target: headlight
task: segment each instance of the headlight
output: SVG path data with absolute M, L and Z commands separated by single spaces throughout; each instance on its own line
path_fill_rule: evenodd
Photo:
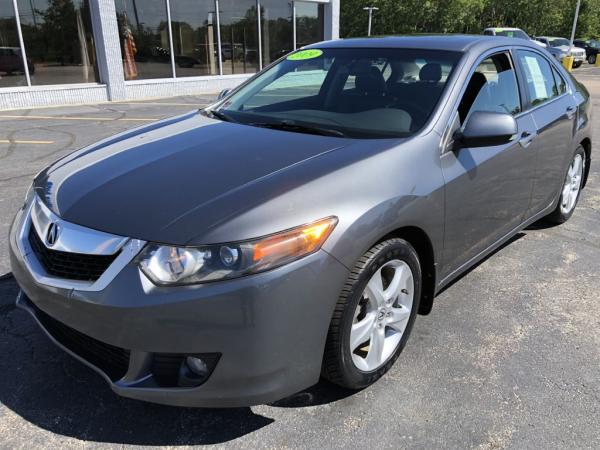
M 179 247 L 156 244 L 148 244 L 137 260 L 143 273 L 155 284 L 163 286 L 170 285 L 188 285 L 234 278 L 264 271 L 283 265 L 310 254 L 320 249 L 337 224 L 337 217 L 331 217 L 259 239 L 232 244 L 212 245 L 200 247 Z

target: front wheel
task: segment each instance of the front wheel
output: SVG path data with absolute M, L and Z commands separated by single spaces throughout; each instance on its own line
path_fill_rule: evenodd
M 360 258 L 353 269 L 345 285 L 335 308 L 327 339 L 323 365 L 323 376 L 335 383 L 350 389 L 359 389 L 372 384 L 390 369 L 406 344 L 416 317 L 421 293 L 421 269 L 417 253 L 409 243 L 402 239 L 394 238 L 383 242 L 373 247 Z
M 568 169 L 561 192 L 557 208 L 546 218 L 552 223 L 561 224 L 567 221 L 572 215 L 578 202 L 582 187 L 585 173 L 586 157 L 583 147 L 579 146 L 575 152 L 571 163 Z
M 588 59 L 588 63 L 592 65 L 593 65 L 597 62 L 596 61 L 597 56 L 595 55 L 590 55 Z

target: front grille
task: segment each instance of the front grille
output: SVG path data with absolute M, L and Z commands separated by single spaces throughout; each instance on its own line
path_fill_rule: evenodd
M 51 317 L 29 301 L 28 305 L 33 311 L 38 320 L 50 335 L 62 345 L 83 359 L 87 361 L 107 374 L 112 381 L 116 381 L 124 377 L 128 369 L 130 356 L 130 351 L 125 349 L 101 342 L 78 331 L 73 329 Z
M 48 274 L 60 278 L 83 281 L 96 281 L 106 270 L 119 254 L 109 255 L 95 255 L 65 252 L 50 249 L 46 247 L 38 235 L 33 224 L 30 228 L 28 239 L 31 247 L 37 258 Z

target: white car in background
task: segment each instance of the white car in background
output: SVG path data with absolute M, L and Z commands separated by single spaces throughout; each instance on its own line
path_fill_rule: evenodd
M 494 28 L 486 28 L 483 33 L 484 35 L 495 36 L 499 36 L 524 39 L 531 41 L 545 48 L 547 45 L 539 41 L 531 38 L 527 33 L 522 30 L 518 28 L 502 27 L 498 27 Z
M 580 67 L 586 59 L 586 53 L 585 49 L 580 48 L 573 46 L 571 49 L 571 43 L 567 38 L 555 37 L 541 36 L 534 39 L 547 45 L 547 49 L 557 60 L 562 61 L 563 58 L 569 56 L 573 56 L 574 59 L 573 64 L 573 68 Z

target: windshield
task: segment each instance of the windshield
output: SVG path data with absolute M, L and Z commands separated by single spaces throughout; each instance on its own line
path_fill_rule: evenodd
M 556 39 L 551 39 L 549 42 L 552 47 L 566 46 L 570 46 L 570 41 L 566 39 L 562 38 L 558 38 Z
M 322 133 L 357 138 L 382 138 L 412 135 L 424 125 L 435 109 L 461 53 L 435 50 L 426 50 L 378 48 L 344 48 L 340 49 L 306 49 L 292 54 L 264 72 L 229 98 L 218 108 L 217 112 L 233 121 L 256 126 L 286 125 L 286 131 L 309 132 L 312 127 Z
M 529 36 L 524 32 L 520 30 L 496 30 L 496 35 L 499 36 L 510 37 L 514 38 L 529 39 Z

